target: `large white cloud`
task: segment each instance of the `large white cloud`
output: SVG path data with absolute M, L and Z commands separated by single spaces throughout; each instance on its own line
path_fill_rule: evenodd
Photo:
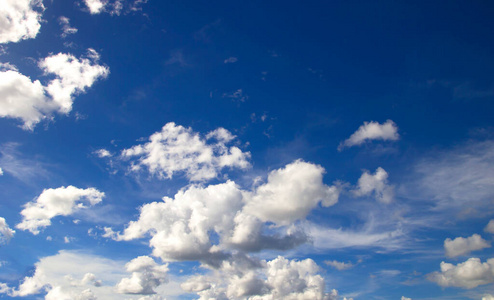
M 123 278 L 117 285 L 117 292 L 125 294 L 142 294 L 146 295 L 151 294 L 155 294 L 154 288 L 155 288 L 167 282 L 168 265 L 158 265 L 150 256 L 139 256 L 126 264 L 126 270 L 133 273 L 130 278 Z
M 394 187 L 388 184 L 388 174 L 385 170 L 380 167 L 378 167 L 373 175 L 366 170 L 359 179 L 357 187 L 353 192 L 356 196 L 365 196 L 373 194 L 378 201 L 384 203 L 389 203 L 393 201 L 394 193 Z
M 48 76 L 54 75 L 56 77 L 50 81 L 47 86 L 43 86 L 38 80 L 33 81 L 28 77 L 11 68 L 10 70 L 0 71 L 0 117 L 4 117 L 20 119 L 23 123 L 23 128 L 32 130 L 37 123 L 57 112 L 65 114 L 71 111 L 75 95 L 79 93 L 85 92 L 86 88 L 91 87 L 96 80 L 106 77 L 109 73 L 109 68 L 98 64 L 98 53 L 92 49 L 88 49 L 88 57 L 77 58 L 71 54 L 58 53 L 47 57 L 40 61 L 38 65 L 44 72 Z
M 13 236 L 15 232 L 15 231 L 10 228 L 9 227 L 4 218 L 0 217 L 0 245 L 3 244 L 8 243 Z
M 444 287 L 459 287 L 469 289 L 494 282 L 494 259 L 492 258 L 483 263 L 479 258 L 469 258 L 468 260 L 455 266 L 455 265 L 441 261 L 440 267 L 441 271 L 432 273 L 428 275 L 428 279 Z
M 205 138 L 201 138 L 198 133 L 193 132 L 191 128 L 186 128 L 171 122 L 165 125 L 160 132 L 155 133 L 149 137 L 149 142 L 141 145 L 137 145 L 122 151 L 122 158 L 132 159 L 132 170 L 137 171 L 144 167 L 148 169 L 150 173 L 161 178 L 171 178 L 176 172 L 184 172 L 189 179 L 193 181 L 202 181 L 211 179 L 217 176 L 219 171 L 225 167 L 245 169 L 251 166 L 248 160 L 250 157 L 250 152 L 242 152 L 238 147 L 234 146 L 229 147 L 225 145 L 235 138 L 227 129 L 219 128 L 207 134 Z
M 399 139 L 398 128 L 395 123 L 391 120 L 387 120 L 385 123 L 381 124 L 375 121 L 367 122 L 360 126 L 356 132 L 355 132 L 347 139 L 338 146 L 338 150 L 340 151 L 347 147 L 358 146 L 369 140 L 385 140 L 395 141 Z
M 40 22 L 44 7 L 41 0 L 0 0 L 0 43 L 18 42 L 18 41 L 26 39 L 35 38 L 39 31 L 41 26 Z
M 490 244 L 479 235 L 474 233 L 472 236 L 466 238 L 458 237 L 453 240 L 447 238 L 444 242 L 444 246 L 446 253 L 447 257 L 456 257 L 468 254 L 473 251 L 480 250 L 486 248 L 491 248 Z
M 28 230 L 36 235 L 40 232 L 40 229 L 51 225 L 51 219 L 56 216 L 68 216 L 75 212 L 76 210 L 86 208 L 85 203 L 87 203 L 91 206 L 101 202 L 105 194 L 94 188 L 81 189 L 73 186 L 68 186 L 55 189 L 45 189 L 35 200 L 24 205 L 24 209 L 20 212 L 23 218 L 21 223 L 17 224 L 16 228 L 23 230 Z

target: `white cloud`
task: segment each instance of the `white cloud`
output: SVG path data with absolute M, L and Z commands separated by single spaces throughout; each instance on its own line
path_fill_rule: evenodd
M 24 205 L 24 209 L 20 212 L 23 218 L 21 223 L 17 224 L 16 228 L 23 230 L 28 230 L 35 235 L 39 233 L 40 229 L 51 225 L 51 219 L 56 216 L 68 216 L 75 212 L 76 210 L 86 208 L 84 204 L 85 202 L 92 206 L 102 201 L 105 194 L 94 188 L 80 189 L 73 186 L 68 186 L 55 189 L 45 189 L 35 200 Z
M 10 228 L 9 227 L 4 218 L 0 217 L 0 245 L 8 243 L 13 236 L 15 232 L 15 231 Z
M 0 176 L 4 174 L 3 171 L 2 167 L 1 169 L 0 167 Z
M 98 14 L 105 10 L 104 9 L 108 2 L 108 0 L 84 0 L 85 3 L 88 8 L 90 13 L 93 14 Z
M 494 219 L 492 220 L 490 220 L 486 227 L 485 226 L 484 231 L 489 233 L 494 234 Z
M 459 287 L 469 289 L 494 282 L 494 259 L 488 259 L 486 262 L 482 263 L 479 258 L 469 258 L 468 260 L 455 266 L 455 265 L 449 263 L 441 262 L 440 267 L 441 271 L 432 273 L 428 275 L 428 279 L 443 287 Z
M 354 267 L 354 264 L 350 263 L 341 262 L 334 260 L 332 261 L 324 261 L 325 264 L 334 268 L 340 271 L 349 269 Z
M 482 300 L 494 300 L 494 296 L 489 294 L 485 295 L 482 297 Z
M 376 199 L 380 202 L 385 203 L 389 203 L 393 201 L 394 193 L 394 187 L 388 184 L 388 174 L 385 170 L 380 167 L 379 166 L 373 176 L 366 170 L 359 179 L 357 189 L 353 190 L 353 193 L 358 196 L 365 196 L 369 195 L 373 193 Z
M 413 300 L 410 298 L 408 298 L 404 296 L 403 297 L 402 295 L 401 300 Z
M 122 151 L 122 157 L 129 159 L 137 157 L 137 160 L 132 161 L 132 170 L 137 171 L 144 167 L 148 169 L 150 173 L 161 178 L 172 178 L 175 173 L 180 172 L 184 172 L 189 179 L 193 181 L 202 181 L 215 178 L 220 170 L 226 167 L 246 169 L 251 166 L 248 160 L 250 157 L 250 152 L 242 152 L 237 146 L 226 146 L 234 137 L 230 132 L 222 128 L 217 129 L 206 136 L 206 139 L 200 137 L 198 133 L 193 132 L 191 128 L 186 128 L 171 122 L 165 125 L 160 132 L 155 133 L 149 137 L 149 142 L 142 145 L 137 145 Z
M 472 236 L 467 238 L 459 237 L 452 240 L 448 237 L 444 242 L 444 247 L 446 252 L 446 256 L 451 257 L 456 257 L 468 254 L 473 251 L 491 247 L 490 244 L 479 235 L 474 233 Z
M 230 57 L 224 60 L 224 62 L 225 64 L 230 63 L 234 63 L 238 61 L 239 60 L 235 57 Z
M 58 19 L 60 25 L 62 26 L 62 35 L 60 35 L 64 38 L 71 34 L 73 34 L 77 33 L 78 29 L 70 26 L 70 19 L 66 17 L 62 16 Z
M 244 93 L 242 89 L 239 89 L 231 93 L 225 93 L 221 96 L 224 98 L 229 98 L 233 100 L 233 101 L 244 102 L 250 97 Z
M 89 10 L 90 14 L 99 14 L 104 12 L 108 13 L 112 15 L 119 15 L 123 12 L 125 13 L 141 11 L 143 9 L 140 7 L 148 1 L 146 0 L 89 0 L 84 0 L 86 6 Z
M 399 139 L 398 128 L 395 123 L 391 120 L 387 120 L 385 123 L 381 124 L 375 121 L 367 122 L 360 126 L 357 131 L 352 134 L 348 139 L 343 142 L 338 146 L 338 150 L 340 151 L 347 147 L 358 146 L 362 144 L 367 141 L 374 140 L 384 140 L 395 141 Z
M 83 58 L 78 59 L 72 55 L 60 53 L 45 58 L 37 64 L 45 73 L 45 75 L 55 75 L 55 79 L 51 80 L 45 88 L 38 80 L 33 82 L 30 78 L 14 70 L 8 70 L 0 72 L 0 117 L 16 118 L 23 121 L 23 129 L 32 130 L 36 124 L 42 120 L 51 116 L 51 114 L 58 111 L 65 114 L 71 111 L 73 102 L 73 96 L 78 93 L 82 93 L 98 79 L 106 77 L 109 72 L 108 68 L 97 64 L 97 52 L 92 49 L 88 49 L 88 58 Z
M 139 256 L 126 264 L 126 270 L 129 272 L 133 272 L 131 278 L 123 278 L 117 285 L 117 292 L 125 294 L 142 294 L 144 295 L 155 294 L 154 288 L 160 286 L 168 281 L 166 276 L 168 271 L 168 265 L 158 265 L 150 256 Z
M 100 149 L 93 152 L 93 153 L 100 158 L 110 157 L 114 156 L 107 150 L 105 149 Z
M 18 41 L 26 39 L 35 38 L 39 31 L 41 26 L 40 22 L 44 7 L 41 0 L 2 0 L 0 7 L 0 43 L 18 42 Z

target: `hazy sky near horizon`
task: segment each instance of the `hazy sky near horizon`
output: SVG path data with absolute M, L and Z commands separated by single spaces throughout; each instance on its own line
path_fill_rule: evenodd
M 0 0 L 0 299 L 303 299 L 481 299 L 494 299 L 494 259 L 492 247 L 494 231 L 494 4 L 489 1 L 303 1 Z

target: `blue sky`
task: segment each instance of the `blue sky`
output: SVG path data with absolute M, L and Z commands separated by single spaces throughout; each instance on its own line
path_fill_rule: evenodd
M 488 1 L 305 1 L 264 1 L 50 0 L 0 0 L 0 269 L 0 298 L 11 299 L 353 299 L 494 299 L 494 260 L 492 249 L 494 229 L 494 75 L 493 4 Z

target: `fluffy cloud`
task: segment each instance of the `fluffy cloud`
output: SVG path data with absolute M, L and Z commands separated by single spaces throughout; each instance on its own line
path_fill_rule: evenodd
M 469 289 L 494 282 L 494 259 L 489 259 L 485 262 L 483 264 L 479 258 L 469 258 L 468 260 L 455 266 L 455 265 L 449 263 L 441 262 L 440 267 L 441 271 L 429 274 L 428 279 L 443 287 L 459 287 Z
M 132 0 L 134 1 L 128 0 L 84 0 L 85 5 L 89 10 L 90 14 L 99 14 L 105 12 L 109 13 L 112 15 L 120 15 L 123 10 L 125 13 L 130 12 L 141 11 L 141 5 L 147 2 L 147 0 Z
M 373 121 L 369 122 L 364 122 L 364 124 L 359 127 L 357 131 L 352 134 L 348 139 L 343 142 L 338 146 L 338 150 L 340 151 L 347 147 L 358 146 L 369 140 L 385 140 L 395 141 L 399 139 L 398 128 L 392 120 L 388 120 L 382 124 Z
M 444 246 L 446 253 L 447 257 L 456 257 L 468 254 L 473 251 L 491 247 L 490 244 L 479 235 L 474 233 L 472 236 L 467 238 L 459 237 L 452 240 L 448 237 L 444 242 Z
M 251 157 L 249 152 L 245 153 L 235 146 L 229 147 L 225 145 L 235 138 L 230 132 L 223 128 L 219 128 L 207 135 L 205 139 L 201 137 L 190 129 L 171 122 L 162 127 L 161 131 L 155 133 L 149 137 L 149 142 L 142 145 L 137 145 L 122 151 L 122 157 L 128 159 L 138 158 L 132 161 L 132 170 L 137 171 L 144 167 L 148 169 L 150 173 L 161 178 L 171 178 L 176 172 L 184 172 L 189 179 L 193 181 L 202 181 L 216 177 L 219 171 L 225 167 L 246 169 L 251 166 L 247 160 Z
M 104 9 L 108 1 L 100 0 L 84 0 L 84 2 L 88 8 L 91 14 L 97 14 L 101 13 Z
M 4 169 L 0 168 L 0 176 L 3 175 L 3 170 Z
M 0 43 L 18 42 L 18 41 L 26 39 L 35 38 L 40 29 L 41 16 L 44 10 L 44 7 L 41 0 L 3 0 L 0 6 Z
M 100 149 L 93 152 L 93 153 L 100 158 L 110 157 L 114 156 L 107 150 L 105 149 Z
M 9 227 L 7 224 L 5 219 L 1 217 L 0 218 L 0 245 L 3 244 L 8 243 L 13 236 L 15 232 L 15 231 L 10 228 Z
M 325 264 L 334 268 L 340 271 L 349 269 L 354 267 L 355 266 L 351 263 L 340 262 L 335 260 L 331 261 L 324 261 Z
M 365 196 L 369 195 L 373 193 L 376 199 L 380 202 L 384 203 L 388 203 L 392 202 L 394 194 L 394 187 L 389 185 L 388 184 L 388 173 L 383 169 L 380 166 L 373 175 L 366 170 L 359 179 L 357 189 L 354 190 L 353 193 L 358 196 Z
M 257 300 L 280 299 L 336 299 L 338 292 L 325 293 L 325 283 L 323 277 L 318 274 L 319 268 L 313 260 L 307 259 L 300 261 L 287 259 L 280 256 L 270 261 L 257 261 L 244 257 L 235 260 L 223 261 L 220 268 L 207 275 L 193 276 L 181 286 L 185 291 L 198 293 L 201 299 L 244 299 Z
M 78 29 L 70 26 L 70 19 L 66 17 L 62 16 L 58 19 L 60 25 L 62 26 L 62 35 L 60 35 L 64 38 L 71 34 L 73 34 L 77 33 Z
M 124 278 L 117 284 L 117 290 L 119 293 L 130 294 L 155 294 L 154 288 L 155 288 L 162 284 L 167 282 L 167 277 L 166 277 L 168 269 L 167 264 L 159 266 L 150 256 L 140 256 L 126 264 L 126 270 L 129 272 L 133 272 L 131 278 Z
M 48 57 L 39 62 L 38 66 L 44 71 L 45 75 L 55 75 L 55 78 L 49 82 L 47 86 L 43 86 L 38 80 L 33 81 L 28 77 L 12 69 L 0 72 L 0 117 L 16 118 L 22 120 L 24 129 L 33 129 L 35 125 L 55 112 L 59 112 L 65 114 L 71 111 L 73 102 L 73 96 L 78 93 L 82 93 L 98 79 L 106 77 L 109 72 L 108 68 L 97 64 L 98 56 L 97 52 L 92 49 L 88 49 L 88 58 L 83 57 L 79 59 L 70 54 L 59 53 Z
M 149 244 L 153 249 L 153 255 L 160 257 L 165 261 L 184 260 L 209 260 L 224 256 L 220 251 L 226 248 L 247 251 L 258 251 L 262 249 L 290 249 L 307 241 L 308 237 L 304 232 L 290 225 L 297 220 L 303 219 L 320 202 L 326 206 L 336 203 L 338 196 L 337 188 L 327 186 L 322 183 L 322 176 L 324 169 L 316 165 L 300 161 L 296 161 L 284 168 L 272 171 L 268 177 L 268 181 L 253 191 L 242 191 L 232 180 L 222 184 L 206 186 L 192 186 L 178 192 L 174 198 L 164 197 L 162 202 L 154 202 L 142 206 L 138 220 L 130 222 L 122 234 L 114 232 L 107 227 L 105 236 L 120 240 L 131 240 L 151 235 Z M 265 222 L 276 222 L 278 228 L 267 228 Z M 219 238 L 219 244 L 215 244 L 211 238 L 213 231 Z
M 490 220 L 486 227 L 485 226 L 484 231 L 489 233 L 494 234 L 494 220 Z
M 35 200 L 24 205 L 24 209 L 20 212 L 23 218 L 21 223 L 17 224 L 16 228 L 23 230 L 28 230 L 35 235 L 39 233 L 41 228 L 51 225 L 51 219 L 56 216 L 68 216 L 75 212 L 76 210 L 86 208 L 85 203 L 87 203 L 92 206 L 102 201 L 105 194 L 94 188 L 80 189 L 73 186 L 68 186 L 55 189 L 45 189 Z

